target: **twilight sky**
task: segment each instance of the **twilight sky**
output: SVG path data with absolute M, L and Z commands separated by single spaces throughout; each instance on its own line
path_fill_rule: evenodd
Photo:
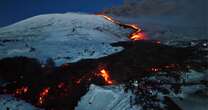
M 98 12 L 104 9 L 105 8 L 111 7 L 113 5 L 117 5 L 121 4 L 123 0 L 0 0 L 0 27 L 8 25 L 27 18 L 30 17 L 41 14 L 50 13 L 55 13 L 74 12 L 82 12 L 93 13 Z

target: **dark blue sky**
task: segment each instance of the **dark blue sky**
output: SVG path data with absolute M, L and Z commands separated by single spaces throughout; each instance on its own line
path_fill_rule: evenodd
M 99 12 L 105 8 L 110 7 L 113 5 L 117 5 L 121 4 L 123 0 L 0 0 L 0 27 L 8 25 L 27 18 L 30 17 L 41 14 L 50 13 L 55 13 L 74 12 L 83 12 L 92 13 Z

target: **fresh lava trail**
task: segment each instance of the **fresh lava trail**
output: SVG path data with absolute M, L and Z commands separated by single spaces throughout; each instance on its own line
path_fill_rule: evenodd
M 141 40 L 147 40 L 148 38 L 146 34 L 145 32 L 144 34 L 144 32 L 138 25 L 134 24 L 124 24 L 119 21 L 115 20 L 111 17 L 103 14 L 97 14 L 98 16 L 102 16 L 103 17 L 107 20 L 111 22 L 116 24 L 125 28 L 129 28 L 135 30 L 127 37 L 130 39 L 134 41 Z
M 99 68 L 98 71 L 97 71 L 94 73 L 90 75 L 87 74 L 82 76 L 81 78 L 76 81 L 76 84 L 80 84 L 82 82 L 86 81 L 86 79 L 89 81 L 93 80 L 93 77 L 95 79 L 101 77 L 104 81 L 106 85 L 110 85 L 114 84 L 112 78 L 111 80 L 110 72 L 105 68 Z
M 109 72 L 105 69 L 101 69 L 100 71 L 101 72 L 97 74 L 100 76 L 102 76 L 106 83 L 106 84 L 110 85 L 113 84 L 113 81 L 111 80 Z

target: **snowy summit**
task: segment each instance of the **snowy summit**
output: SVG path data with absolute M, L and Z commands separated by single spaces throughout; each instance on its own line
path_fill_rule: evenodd
M 58 65 L 71 62 L 75 62 L 82 59 L 93 58 L 97 58 L 101 57 L 117 52 L 121 51 L 123 49 L 120 47 L 112 47 L 110 44 L 114 42 L 128 40 L 127 36 L 131 31 L 131 30 L 123 28 L 107 20 L 101 16 L 85 14 L 77 13 L 67 13 L 63 14 L 53 14 L 41 15 L 30 18 L 17 23 L 6 27 L 0 28 L 0 59 L 8 57 L 24 56 L 27 57 L 36 58 L 43 62 L 47 60 L 48 58 L 52 58 L 56 63 Z

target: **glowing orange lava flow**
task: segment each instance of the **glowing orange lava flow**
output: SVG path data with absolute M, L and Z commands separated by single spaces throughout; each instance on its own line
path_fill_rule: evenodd
M 147 35 L 143 32 L 141 31 L 137 31 L 131 34 L 130 35 L 130 39 L 133 40 L 147 40 Z
M 134 40 L 147 40 L 147 36 L 142 30 L 140 27 L 134 24 L 122 24 L 122 23 L 118 21 L 113 19 L 113 18 L 106 15 L 100 14 L 96 14 L 103 17 L 107 20 L 113 23 L 118 24 L 118 25 L 126 28 L 130 28 L 134 30 L 134 32 L 129 35 L 129 39 Z
M 113 84 L 113 81 L 111 79 L 108 71 L 104 69 L 101 69 L 99 75 L 102 76 L 107 84 Z
M 104 15 L 100 15 L 102 16 L 106 19 L 114 23 L 119 24 L 120 24 L 120 22 L 113 19 L 112 17 Z

